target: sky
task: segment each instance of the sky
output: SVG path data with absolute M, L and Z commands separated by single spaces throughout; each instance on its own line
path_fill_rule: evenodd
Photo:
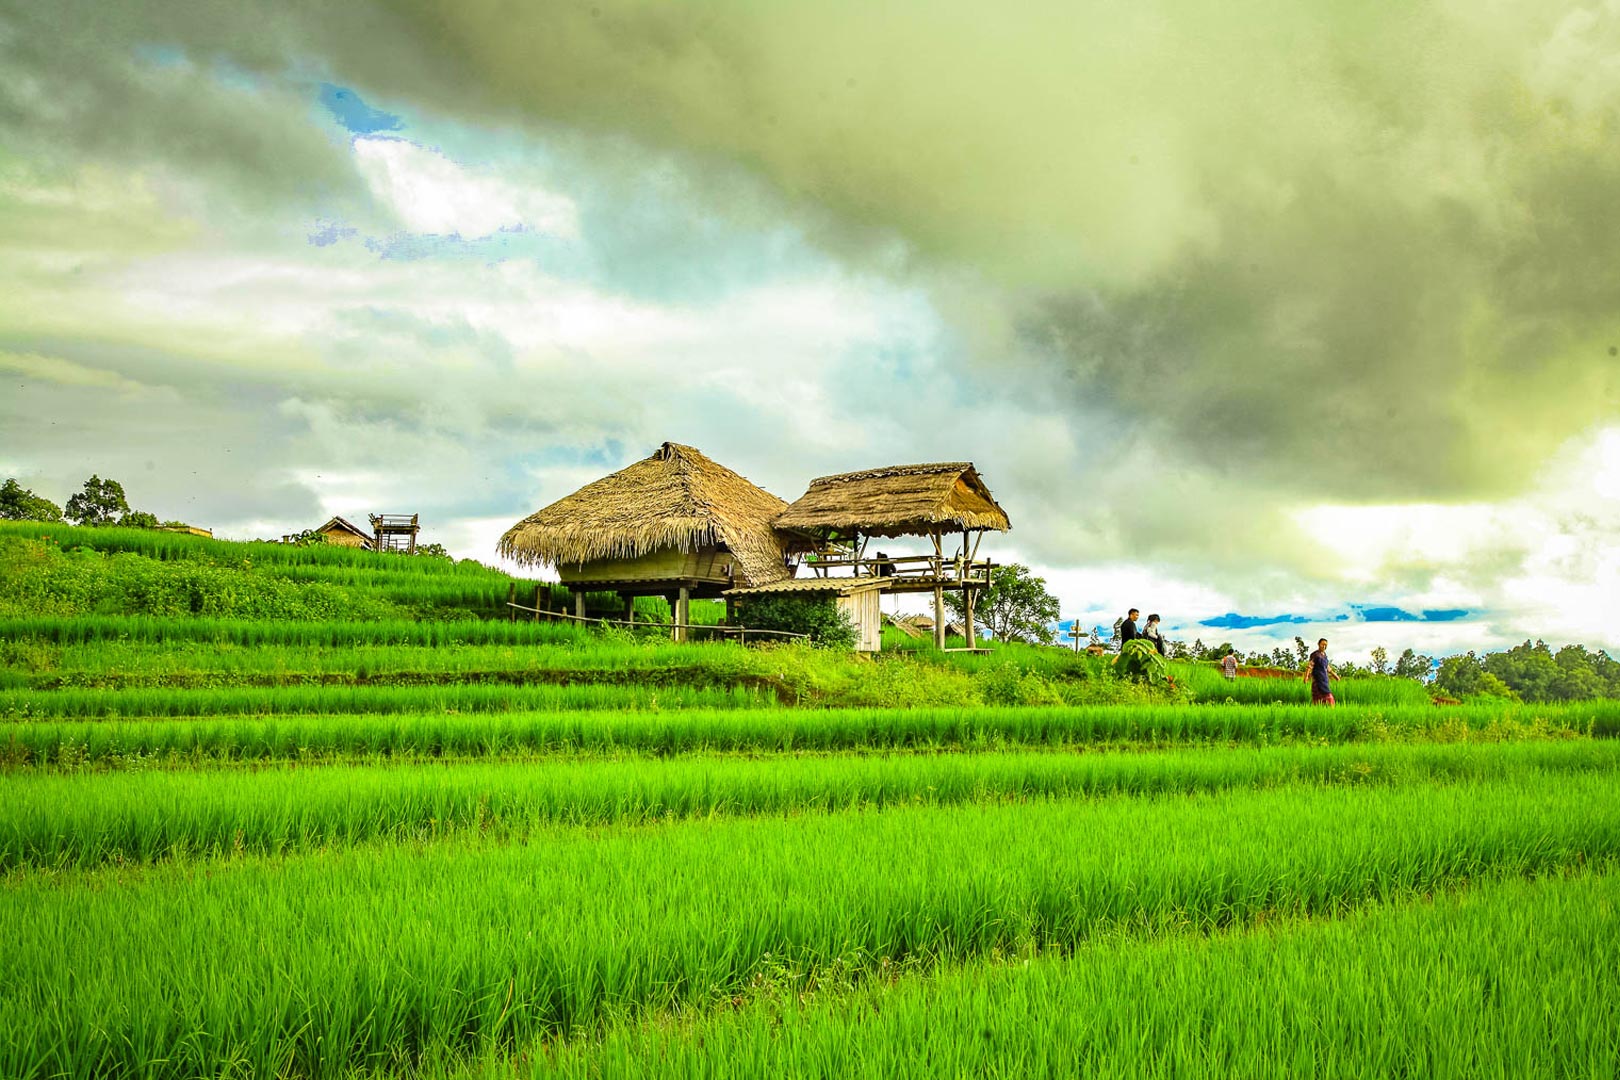
M 503 3 L 0 0 L 0 472 L 61 503 L 92 473 L 120 479 L 135 506 L 239 538 L 268 537 L 367 512 L 420 512 L 426 538 L 489 563 L 500 532 L 530 512 L 672 440 L 690 444 L 790 501 L 816 476 L 898 462 L 972 459 L 1014 522 L 982 551 L 1044 575 L 1068 619 L 1107 626 L 1130 605 L 1161 613 L 1172 636 L 1258 648 L 1327 634 L 1342 657 L 1383 646 L 1440 654 L 1543 638 L 1620 650 L 1620 26 L 1620 0 L 1360 3 L 1024 2 L 988 8 L 949 0 Z

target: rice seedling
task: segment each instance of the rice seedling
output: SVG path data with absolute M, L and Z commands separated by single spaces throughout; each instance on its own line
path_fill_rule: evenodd
M 759 707 L 775 703 L 775 693 L 768 687 L 738 685 L 710 687 L 650 685 L 646 683 L 563 685 L 548 683 L 451 683 L 425 686 L 355 685 L 228 686 L 220 688 L 184 689 L 163 686 L 108 689 L 14 690 L 0 693 L 0 716 L 103 718 L 177 717 L 392 713 L 411 711 L 445 713 L 565 710 L 728 708 Z
M 653 711 L 650 697 L 640 711 L 597 711 L 314 715 L 205 716 L 184 720 L 51 720 L 18 714 L 0 725 L 0 764 L 23 766 L 57 763 L 117 766 L 154 761 L 303 761 L 338 758 L 450 758 L 573 753 L 662 755 L 701 752 L 802 752 L 1182 745 L 1186 744 L 1257 745 L 1297 742 L 1513 740 L 1620 734 L 1620 702 L 1590 702 L 1570 705 L 1363 710 L 1281 706 L 1210 709 L 1186 706 L 1105 706 L 1074 708 L 817 709 L 697 708 Z M 581 693 L 575 701 L 608 700 L 621 687 L 533 687 Z M 439 692 L 439 688 L 364 688 L 368 693 Z M 509 687 L 449 688 L 489 692 L 485 702 L 498 702 Z M 176 694 L 151 692 L 159 707 Z M 340 686 L 323 701 L 355 691 Z M 379 705 L 384 699 L 355 697 Z
M 1252 704 L 1285 703 L 1310 704 L 1309 686 L 1300 677 L 1278 678 L 1255 678 L 1245 677 L 1227 680 L 1218 667 L 1210 664 L 1178 662 L 1171 665 L 1172 675 L 1194 695 L 1195 700 L 1202 704 Z M 1333 684 L 1336 698 L 1343 704 L 1380 706 L 1421 705 L 1431 703 L 1430 692 L 1424 684 L 1410 679 L 1387 677 L 1344 678 Z
M 1027 964 L 970 964 L 933 979 L 912 977 L 849 990 L 834 978 L 786 969 L 746 1006 L 679 1023 L 627 1024 L 560 1049 L 536 1047 L 522 1059 L 512 1053 L 445 1072 L 456 1076 L 663 1077 L 691 1078 L 905 1076 L 923 1062 L 935 1076 L 1241 1077 L 1264 1080 L 1317 1076 L 1420 1076 L 1428 1078 L 1609 1076 L 1620 1057 L 1620 999 L 1612 980 L 1620 965 L 1620 876 L 1583 874 L 1528 882 L 1506 880 L 1408 907 L 1366 906 L 1339 922 L 1298 921 L 1240 934 L 1120 940 L 1087 949 L 1069 959 L 1041 958 Z
M 737 997 L 781 967 L 864 979 L 907 963 L 922 969 L 989 958 L 1070 952 L 1109 934 L 1211 932 L 1281 917 L 1343 914 L 1366 902 L 1411 899 L 1470 882 L 1609 867 L 1620 854 L 1620 804 L 1612 775 L 1588 773 L 1547 784 L 1535 778 L 1375 789 L 1297 787 L 1151 800 L 1106 800 L 897 810 L 790 819 L 726 819 L 611 832 L 559 829 L 520 848 L 491 843 L 337 850 L 268 861 L 249 858 L 204 872 L 190 865 L 22 876 L 0 888 L 0 932 L 8 943 L 0 987 L 0 1074 L 168 1076 L 219 1074 L 339 1076 L 512 1050 L 540 1038 L 582 1035 L 625 1013 L 711 1006 Z
M 0 871 L 28 865 L 58 867 L 304 850 L 331 844 L 452 838 L 465 832 L 520 841 L 555 823 L 639 823 L 722 814 L 830 813 L 859 808 L 1115 796 L 1152 796 L 1234 788 L 1313 784 L 1393 785 L 1537 776 L 1552 785 L 1564 774 L 1620 772 L 1620 743 L 1585 741 L 1501 746 L 1401 745 L 1195 750 L 1131 754 L 1022 753 L 744 759 L 703 757 L 614 761 L 553 759 L 519 764 L 476 764 L 229 771 L 44 774 L 13 776 L 0 805 Z

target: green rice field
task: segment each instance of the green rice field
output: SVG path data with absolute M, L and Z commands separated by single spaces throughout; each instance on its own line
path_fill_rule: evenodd
M 1339 709 L 1302 704 L 1296 680 L 1235 680 L 1186 664 L 1173 691 L 1123 684 L 1093 658 L 1024 646 L 959 657 L 912 645 L 870 659 L 794 645 L 752 648 L 503 618 L 511 580 L 493 570 L 332 550 L 243 545 L 134 530 L 51 530 L 52 543 L 8 525 L 0 537 L 0 1077 L 121 1077 L 1614 1077 L 1620 1038 L 1620 702 L 1435 705 L 1418 682 L 1347 679 Z

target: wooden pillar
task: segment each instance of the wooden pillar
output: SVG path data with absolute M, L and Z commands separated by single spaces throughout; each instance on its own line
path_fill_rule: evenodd
M 934 633 L 935 645 L 937 649 L 943 650 L 946 644 L 945 611 L 943 596 L 943 587 L 937 578 L 933 589 L 934 609 Z
M 689 587 L 683 586 L 679 589 L 675 611 L 675 641 L 682 642 L 687 641 L 687 634 L 686 625 L 689 621 Z
M 515 621 L 516 609 L 510 606 L 515 603 L 516 591 L 516 582 L 509 583 L 508 606 L 507 612 L 509 617 L 509 621 Z
M 976 638 L 974 624 L 974 591 L 964 585 L 963 593 L 964 601 L 965 625 L 967 637 L 966 643 L 969 648 L 976 648 Z
M 549 608 L 550 588 L 548 584 L 542 582 L 536 584 L 533 606 L 536 609 L 532 617 L 534 622 L 540 620 L 540 612 Z
M 574 614 L 578 619 L 583 619 L 586 614 L 586 595 L 584 591 L 580 589 L 572 589 Z
M 634 624 L 634 596 L 627 594 L 623 594 L 621 598 L 623 602 L 623 617 L 626 622 Z

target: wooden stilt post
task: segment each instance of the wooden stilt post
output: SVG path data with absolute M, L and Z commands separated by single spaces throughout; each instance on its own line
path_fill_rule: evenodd
M 516 589 L 516 582 L 509 583 L 508 606 L 507 610 L 509 617 L 509 621 L 515 621 L 516 611 L 511 605 L 515 603 Z
M 584 591 L 580 589 L 572 589 L 573 599 L 574 613 L 577 618 L 582 619 L 586 616 L 586 595 Z
M 679 589 L 675 620 L 676 641 L 683 642 L 687 640 L 687 634 L 686 625 L 689 620 L 689 587 L 683 586 Z
M 533 606 L 535 610 L 532 617 L 533 621 L 540 621 L 540 612 L 548 607 L 550 589 L 548 584 L 542 582 L 536 584 Z
M 968 583 L 972 577 L 971 556 L 969 548 L 969 534 L 965 528 L 962 535 L 963 543 L 963 593 L 966 639 L 965 644 L 970 649 L 976 647 L 974 624 L 974 601 L 973 592 Z
M 933 589 L 934 609 L 934 637 L 936 649 L 944 650 L 946 642 L 944 605 L 943 598 L 943 577 L 944 571 L 942 542 L 940 533 L 936 531 L 930 535 L 935 549 L 933 569 L 934 585 Z

